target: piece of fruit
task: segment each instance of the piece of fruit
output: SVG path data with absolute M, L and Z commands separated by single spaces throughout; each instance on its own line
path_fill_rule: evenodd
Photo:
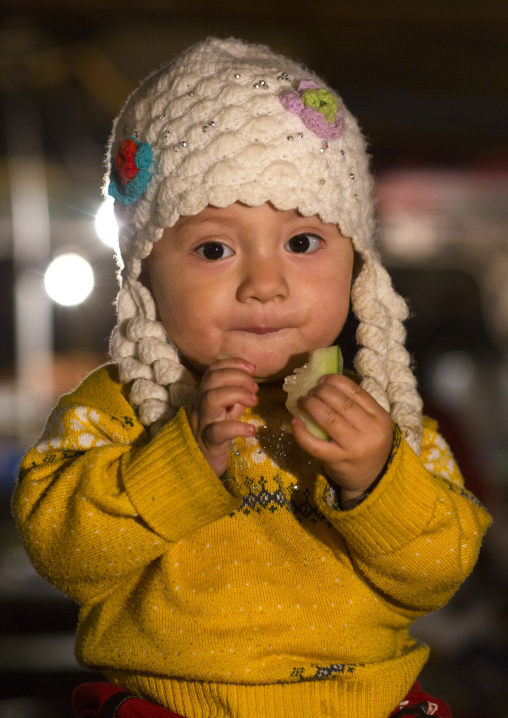
M 333 346 L 315 350 L 311 355 L 309 361 L 302 367 L 295 369 L 294 373 L 285 378 L 283 388 L 288 394 L 285 408 L 294 416 L 302 419 L 308 431 L 317 438 L 328 440 L 329 436 L 310 416 L 307 412 L 300 409 L 297 404 L 298 398 L 306 395 L 316 385 L 322 375 L 342 373 L 343 369 L 343 358 L 339 346 Z

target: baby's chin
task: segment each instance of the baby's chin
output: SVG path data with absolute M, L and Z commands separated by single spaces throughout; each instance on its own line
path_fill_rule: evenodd
M 259 384 L 264 384 L 281 382 L 298 367 L 303 366 L 309 358 L 309 352 L 305 353 L 294 355 L 279 362 L 271 360 L 272 361 L 257 361 L 246 356 L 237 356 L 234 358 L 243 359 L 255 364 L 256 368 L 252 378 Z M 213 362 L 190 360 L 180 354 L 180 359 L 183 364 L 194 376 L 198 383 L 206 370 Z M 229 352 L 218 355 L 214 360 L 235 356 Z

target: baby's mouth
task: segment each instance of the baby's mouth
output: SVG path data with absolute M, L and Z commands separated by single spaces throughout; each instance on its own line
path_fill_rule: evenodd
M 279 332 L 282 329 L 279 327 L 245 327 L 242 331 L 259 335 L 262 335 Z

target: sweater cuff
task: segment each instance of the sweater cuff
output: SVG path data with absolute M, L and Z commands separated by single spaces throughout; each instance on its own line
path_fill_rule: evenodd
M 167 424 L 154 439 L 141 448 L 132 450 L 123 457 L 122 475 L 126 491 L 137 513 L 153 530 L 165 539 L 172 542 L 179 540 L 234 511 L 240 505 L 241 499 L 233 497 L 225 488 L 200 451 L 188 423 L 185 409 L 181 409 L 176 417 Z
M 384 475 L 369 495 L 356 507 L 343 512 L 337 502 L 331 501 L 330 485 L 324 476 L 319 477 L 316 484 L 316 501 L 320 510 L 345 539 L 350 549 L 359 554 L 385 554 L 400 549 L 422 534 L 432 518 L 441 488 L 438 481 L 425 469 L 420 460 L 409 446 L 398 429 L 394 437 L 394 450 L 391 461 Z

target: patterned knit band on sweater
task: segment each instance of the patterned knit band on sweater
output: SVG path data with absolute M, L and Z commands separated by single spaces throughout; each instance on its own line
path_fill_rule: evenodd
M 344 236 L 350 237 L 363 265 L 352 287 L 352 307 L 359 321 L 357 336 L 360 347 L 355 364 L 363 386 L 388 411 L 401 428 L 412 448 L 418 453 L 422 434 L 420 399 L 404 343 L 407 308 L 403 299 L 396 293 L 374 247 L 374 219 L 371 178 L 364 140 L 357 124 L 336 93 L 311 71 L 263 46 L 213 38 L 194 46 L 145 80 L 129 99 L 115 122 L 109 146 L 109 192 L 115 199 L 115 209 L 120 228 L 120 249 L 124 266 L 117 303 L 118 321 L 111 339 L 111 356 L 118 363 L 122 382 L 133 382 L 130 397 L 142 421 L 154 434 L 195 392 L 194 380 L 182 364 L 160 321 L 151 292 L 139 282 L 142 261 L 166 228 L 174 225 L 180 217 L 197 214 L 207 206 L 226 207 L 237 201 L 253 207 L 269 202 L 279 210 L 297 209 L 304 216 L 318 215 L 322 221 L 337 224 Z

